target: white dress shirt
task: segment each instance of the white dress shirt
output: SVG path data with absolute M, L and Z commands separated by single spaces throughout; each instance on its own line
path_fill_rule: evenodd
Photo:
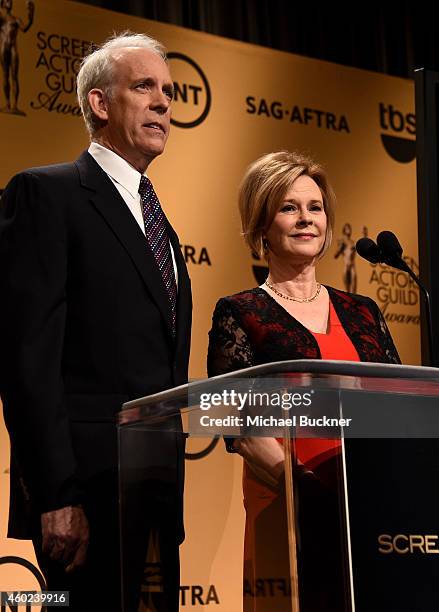
M 145 230 L 142 212 L 140 195 L 138 191 L 142 175 L 124 159 L 109 149 L 95 142 L 91 142 L 88 152 L 109 177 L 117 189 L 139 226 L 145 236 Z M 171 242 L 170 247 L 174 271 L 178 290 L 178 276 L 174 252 Z

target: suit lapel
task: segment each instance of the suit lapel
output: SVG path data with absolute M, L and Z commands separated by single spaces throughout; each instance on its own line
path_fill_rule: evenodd
M 84 152 L 79 159 L 75 162 L 78 169 L 82 186 L 89 191 L 89 199 L 99 212 L 127 252 L 146 286 L 149 293 L 163 315 L 169 334 L 172 335 L 172 323 L 170 301 L 159 270 L 151 250 L 143 233 L 113 183 L 88 152 Z

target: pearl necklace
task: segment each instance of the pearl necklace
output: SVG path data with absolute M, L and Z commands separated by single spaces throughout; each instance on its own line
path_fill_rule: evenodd
M 275 293 L 275 294 L 284 299 L 301 303 L 307 303 L 312 302 L 316 300 L 320 293 L 321 289 L 321 284 L 317 282 L 317 288 L 315 294 L 308 298 L 298 298 L 288 295 L 282 293 L 278 290 L 271 284 L 267 278 L 264 284 Z

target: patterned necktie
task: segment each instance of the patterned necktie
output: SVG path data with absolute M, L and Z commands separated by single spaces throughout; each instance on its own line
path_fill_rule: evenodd
M 177 290 L 175 275 L 166 224 L 165 216 L 151 182 L 147 177 L 142 175 L 140 180 L 139 191 L 141 199 L 143 217 L 146 237 L 160 271 L 171 304 L 172 322 L 172 329 L 173 335 L 175 335 L 176 325 L 176 312 Z

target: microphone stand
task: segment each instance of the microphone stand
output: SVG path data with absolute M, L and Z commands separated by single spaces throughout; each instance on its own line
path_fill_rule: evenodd
M 429 366 L 436 367 L 436 362 L 435 358 L 432 332 L 433 326 L 430 295 L 427 289 L 425 288 L 416 275 L 408 265 L 402 258 L 401 256 L 396 254 L 392 255 L 385 255 L 382 262 L 408 273 L 409 275 L 415 282 L 421 291 L 424 297 L 425 310 L 427 319 L 427 336 L 430 360 Z

